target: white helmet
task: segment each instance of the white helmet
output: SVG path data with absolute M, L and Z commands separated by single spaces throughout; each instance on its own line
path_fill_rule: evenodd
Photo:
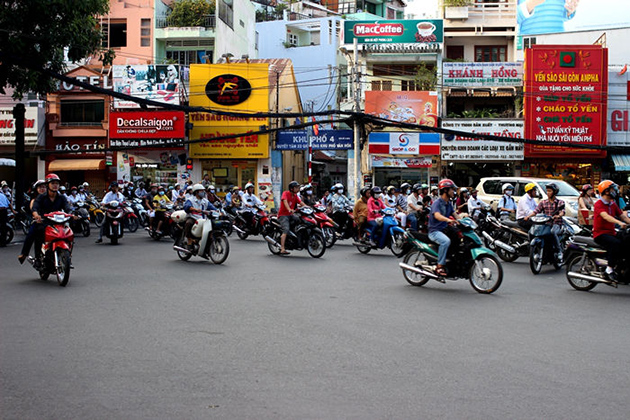
M 333 190 L 344 189 L 344 187 L 342 183 L 339 183 L 335 184 L 332 188 Z
M 205 191 L 205 187 L 201 184 L 196 184 L 192 186 L 192 190 L 193 194 L 199 191 Z
M 256 187 L 254 185 L 254 184 L 250 182 L 251 183 L 248 183 L 246 184 L 244 189 L 246 190 L 251 187 L 252 188 Z
M 87 182 L 85 182 L 81 185 L 85 188 L 88 188 L 89 187 L 89 183 Z
M 502 192 L 504 192 L 508 189 L 510 189 L 514 190 L 514 186 L 513 185 L 509 183 L 504 183 L 506 184 L 503 184 L 502 188 Z

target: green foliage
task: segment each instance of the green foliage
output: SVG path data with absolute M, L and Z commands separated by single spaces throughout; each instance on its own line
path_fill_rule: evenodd
M 189 27 L 204 26 L 206 16 L 211 15 L 215 13 L 215 3 L 208 0 L 178 0 L 173 6 L 172 12 L 169 16 L 169 24 L 176 27 Z
M 64 60 L 64 49 L 67 49 L 68 58 L 74 63 L 100 50 L 102 39 L 97 17 L 109 13 L 109 0 L 29 0 L 27 1 L 3 1 L 0 7 L 0 92 L 5 93 L 4 89 L 9 86 L 14 88 L 14 98 L 20 98 L 29 91 L 41 94 L 53 91 L 55 87 L 54 80 L 42 73 L 32 70 L 32 68 L 46 68 L 54 72 L 62 73 L 66 71 Z
M 418 85 L 418 89 L 424 91 L 431 91 L 436 90 L 437 82 L 437 73 L 435 67 L 429 67 L 424 63 L 420 63 L 417 67 L 417 71 L 416 75 L 415 80 L 416 85 Z
M 473 3 L 471 0 L 443 0 L 443 3 L 445 7 L 462 7 L 470 5 Z

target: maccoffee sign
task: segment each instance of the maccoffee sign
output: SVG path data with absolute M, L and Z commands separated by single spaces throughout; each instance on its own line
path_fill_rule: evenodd
M 140 147 L 161 146 L 172 143 L 177 143 L 185 137 L 185 116 L 184 112 L 176 111 L 150 111 L 148 112 L 111 112 L 109 120 L 109 134 L 111 147 Z
M 344 42 L 351 45 L 355 39 L 361 44 L 378 44 L 411 43 L 434 44 L 443 42 L 443 20 L 385 20 L 381 21 L 344 21 Z
M 525 157 L 606 157 L 606 151 L 553 145 L 559 142 L 582 145 L 606 146 L 606 128 L 608 76 L 607 50 L 599 45 L 535 45 L 525 51 L 525 138 L 540 141 L 543 144 L 528 144 L 525 148 Z
M 244 102 L 250 97 L 252 88 L 250 83 L 242 77 L 232 74 L 224 74 L 213 78 L 206 84 L 205 92 L 208 98 L 213 102 L 219 105 L 226 106 L 230 106 L 237 105 Z

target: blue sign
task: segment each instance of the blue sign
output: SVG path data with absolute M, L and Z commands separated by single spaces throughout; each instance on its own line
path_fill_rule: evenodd
M 312 148 L 320 150 L 345 150 L 353 148 L 353 130 L 320 130 L 318 137 L 311 133 Z M 299 131 L 279 131 L 276 143 L 276 150 L 305 150 L 308 148 L 307 131 L 303 130 Z

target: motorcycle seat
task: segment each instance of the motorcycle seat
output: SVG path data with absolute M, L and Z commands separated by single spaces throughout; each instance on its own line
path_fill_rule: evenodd
M 508 220 L 502 220 L 501 223 L 508 227 L 520 229 L 520 227 L 516 221 Z
M 584 236 L 576 236 L 578 235 L 574 236 L 573 241 L 576 243 L 584 244 L 591 247 L 599 248 L 600 246 L 595 242 L 593 238 Z
M 429 235 L 424 233 L 416 231 L 408 230 L 407 232 L 415 239 L 416 239 L 424 243 L 430 244 L 434 242 L 430 240 Z

